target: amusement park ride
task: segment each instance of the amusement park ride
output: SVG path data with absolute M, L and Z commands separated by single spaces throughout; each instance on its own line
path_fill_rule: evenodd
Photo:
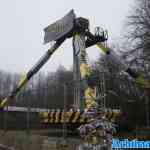
M 93 77 L 93 73 L 91 67 L 88 65 L 87 58 L 86 48 L 96 45 L 106 56 L 107 61 L 112 63 L 117 64 L 120 70 L 125 72 L 132 77 L 135 82 L 142 88 L 150 88 L 150 84 L 141 74 L 134 71 L 125 64 L 114 51 L 110 48 L 106 47 L 104 43 L 108 40 L 107 31 L 101 31 L 100 28 L 96 28 L 95 34 L 91 34 L 89 27 L 89 21 L 85 18 L 79 17 L 78 19 L 72 9 L 70 12 L 61 19 L 50 25 L 44 29 L 45 33 L 44 42 L 47 43 L 54 41 L 54 43 L 52 46 L 29 71 L 19 83 L 17 87 L 12 92 L 8 97 L 3 100 L 1 100 L 0 107 L 2 110 L 21 90 L 26 84 L 40 69 L 67 38 L 73 38 L 73 63 L 74 82 L 81 84 L 75 84 L 75 90 L 74 101 L 75 106 L 80 111 L 77 111 L 75 121 L 78 120 L 81 113 L 77 112 L 81 111 L 85 113 L 82 113 L 83 118 L 87 118 L 87 122 L 81 122 L 83 123 L 78 129 L 82 138 L 87 141 L 89 140 L 96 144 L 97 143 L 101 142 L 101 139 L 111 146 L 112 135 L 114 131 L 113 120 L 108 120 L 109 113 L 106 109 L 104 105 L 99 105 L 97 101 L 96 86 L 96 82 Z M 63 122 L 69 122 L 69 118 L 71 118 L 72 112 L 63 112 Z M 56 119 L 55 123 L 59 122 L 59 112 L 57 112 Z M 118 112 L 112 110 L 112 112 L 118 114 Z M 54 121 L 49 121 L 54 124 Z

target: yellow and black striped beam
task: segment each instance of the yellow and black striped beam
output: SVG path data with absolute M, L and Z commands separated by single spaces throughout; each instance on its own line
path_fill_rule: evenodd
M 58 110 L 52 110 L 54 111 L 46 112 L 40 112 L 39 114 L 41 121 L 41 123 L 47 123 L 51 124 L 64 123 L 72 124 L 77 123 L 81 124 L 88 123 L 89 121 L 85 114 L 85 111 L 66 111 L 66 112 Z M 121 115 L 121 111 L 119 110 L 112 110 L 108 109 L 110 110 L 106 110 L 104 114 L 105 118 L 107 118 L 109 121 L 114 122 L 116 119 L 117 118 Z

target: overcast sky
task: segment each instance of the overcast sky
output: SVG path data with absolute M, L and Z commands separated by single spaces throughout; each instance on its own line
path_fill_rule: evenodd
M 123 30 L 123 25 L 127 15 L 130 9 L 133 4 L 133 0 L 0 0 L 0 70 L 10 71 L 15 72 L 27 72 L 47 49 L 50 45 L 43 45 L 43 36 L 44 38 L 43 28 L 52 23 L 64 16 L 70 9 L 74 9 L 77 16 L 87 17 L 90 21 L 90 28 L 93 32 L 95 26 L 101 26 L 107 29 L 109 33 L 109 42 L 116 41 L 120 38 L 121 31 Z M 72 64 L 72 53 L 71 40 L 67 40 L 57 51 L 52 57 L 50 61 L 41 69 L 44 71 L 55 71 L 60 64 L 64 65 L 66 68 L 70 68 Z M 97 59 L 99 50 L 95 48 L 91 48 L 87 51 L 89 52 L 89 57 L 92 60 Z

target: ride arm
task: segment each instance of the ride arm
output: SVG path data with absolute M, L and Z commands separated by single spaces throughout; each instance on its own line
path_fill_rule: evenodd
M 106 58 L 110 59 L 107 61 L 112 61 L 110 62 L 117 64 L 120 69 L 121 70 L 122 70 L 129 74 L 135 81 L 139 86 L 143 88 L 148 89 L 150 88 L 150 82 L 144 78 L 144 75 L 140 73 L 136 72 L 127 65 L 125 63 L 112 49 L 104 47 L 101 43 L 97 43 L 97 46 L 106 54 L 107 54 L 108 57 Z
M 70 35 L 72 32 L 74 25 L 74 23 L 75 15 L 73 10 L 72 10 L 67 14 L 63 17 L 63 18 L 56 21 L 55 23 L 51 24 L 44 29 L 45 34 L 44 38 L 44 42 L 45 44 L 51 42 L 51 41 L 55 41 L 56 43 L 48 50 L 47 51 L 40 59 L 23 78 L 24 79 L 21 79 L 17 87 L 18 88 L 15 88 L 9 96 L 3 100 L 0 101 L 0 108 L 2 108 L 6 106 L 7 102 L 15 97 L 26 84 L 34 74 L 36 74 L 40 69 L 48 60 L 55 51 L 64 41 L 67 37 L 70 37 Z
M 28 82 L 42 67 L 48 60 L 55 51 L 62 43 L 65 40 L 63 39 L 59 40 L 57 40 L 55 44 L 49 49 L 47 51 L 39 60 L 27 73 L 20 81 L 17 87 L 13 90 L 9 96 L 4 99 L 0 101 L 0 109 L 2 109 L 6 106 L 8 102 L 14 98 L 15 98 L 15 97 L 23 88 Z
M 125 62 L 122 62 L 124 61 L 120 59 L 120 58 L 112 49 L 104 47 L 101 43 L 97 43 L 96 45 L 106 54 L 107 54 L 109 61 L 112 61 L 110 62 L 117 64 L 120 69 L 121 70 L 122 70 L 129 74 L 135 81 L 139 86 L 145 89 L 150 89 L 150 82 L 144 78 L 144 75 L 140 73 L 136 72 L 125 64 Z
M 124 71 L 130 75 L 140 87 L 147 89 L 149 89 L 150 87 L 150 82 L 144 78 L 143 74 L 139 73 L 136 72 L 127 65 L 125 63 L 120 57 L 120 56 L 117 55 L 115 51 L 110 48 L 106 47 L 100 42 L 98 42 L 99 39 L 94 36 L 91 32 L 88 32 L 86 33 L 90 40 L 95 42 L 92 42 L 92 44 L 89 44 L 89 42 L 86 43 L 86 47 L 88 47 L 92 45 L 96 44 L 100 50 L 101 50 L 106 54 L 107 60 L 108 61 L 112 64 L 115 64 L 119 69 L 120 70 Z

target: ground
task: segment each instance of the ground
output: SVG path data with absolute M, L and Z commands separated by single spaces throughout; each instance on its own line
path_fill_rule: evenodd
M 73 139 L 69 139 L 66 141 L 62 139 L 64 138 L 52 138 L 44 135 L 46 131 L 31 131 L 29 135 L 26 131 L 9 131 L 6 133 L 5 133 L 2 131 L 0 131 L 0 144 L 7 145 L 8 147 L 12 147 L 16 150 L 71 150 L 75 150 L 77 145 L 79 145 L 79 140 Z

